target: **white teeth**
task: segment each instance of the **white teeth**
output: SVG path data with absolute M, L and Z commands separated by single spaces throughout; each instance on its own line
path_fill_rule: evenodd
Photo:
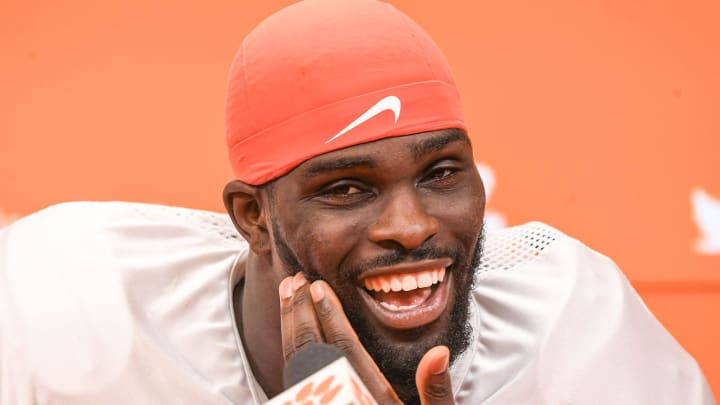
M 443 281 L 445 274 L 445 268 L 428 270 L 410 274 L 386 275 L 366 278 L 363 282 L 365 288 L 370 291 L 380 292 L 381 291 L 386 292 L 411 291 L 420 288 L 426 288 Z
M 417 281 L 414 276 L 410 275 L 406 275 L 405 277 L 404 275 L 402 282 L 402 286 L 404 291 L 409 291 L 417 289 L 418 285 Z
M 397 311 L 413 309 L 421 304 L 411 305 L 401 306 L 397 306 L 393 304 L 382 301 L 379 301 L 379 304 L 387 309 L 393 311 Z
M 417 286 L 420 288 L 424 288 L 429 287 L 433 284 L 431 275 L 427 273 L 423 273 L 418 276 L 417 281 Z

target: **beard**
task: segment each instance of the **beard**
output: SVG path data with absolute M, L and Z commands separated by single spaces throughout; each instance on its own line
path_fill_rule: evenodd
M 399 250 L 349 268 L 342 268 L 337 271 L 336 283 L 331 283 L 315 269 L 302 264 L 297 254 L 290 248 L 276 223 L 272 221 L 275 247 L 281 260 L 293 273 L 302 271 L 309 282 L 323 279 L 333 286 L 349 321 L 364 347 L 373 359 L 404 404 L 421 404 L 415 382 L 416 367 L 426 352 L 431 348 L 438 345 L 444 345 L 449 348 L 451 365 L 471 344 L 472 328 L 469 322 L 469 314 L 471 294 L 476 282 L 476 271 L 482 258 L 485 229 L 483 225 L 476 238 L 477 242 L 471 252 L 424 246 L 411 251 Z M 451 307 L 448 324 L 442 332 L 433 334 L 428 332 L 430 325 L 399 332 L 402 342 L 388 341 L 371 322 L 362 306 L 355 282 L 357 276 L 369 269 L 416 261 L 444 258 L 451 257 L 454 263 L 446 269 L 454 278 L 453 296 L 455 302 L 447 302 Z

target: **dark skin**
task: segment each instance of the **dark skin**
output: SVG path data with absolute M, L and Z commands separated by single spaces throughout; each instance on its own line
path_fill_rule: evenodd
M 356 282 L 363 265 L 391 252 L 410 252 L 427 247 L 469 253 L 475 250 L 482 225 L 485 199 L 482 183 L 475 167 L 470 142 L 463 132 L 455 130 L 444 130 L 386 139 L 327 153 L 306 161 L 268 187 L 248 185 L 239 181 L 229 182 L 224 191 L 225 205 L 237 229 L 249 243 L 250 253 L 245 264 L 245 279 L 235 290 L 234 299 L 239 328 L 251 367 L 258 381 L 270 397 L 282 392 L 280 377 L 285 361 L 295 352 L 311 342 L 328 342 L 342 349 L 380 404 L 401 403 L 391 386 L 361 343 L 343 308 L 343 299 L 356 300 L 361 289 Z M 449 367 L 449 352 L 445 346 L 429 344 L 417 368 L 415 380 L 420 402 L 426 405 L 453 404 Z M 360 315 L 382 342 L 399 350 L 410 350 L 421 342 L 433 342 L 432 337 L 441 335 L 450 323 L 449 311 L 456 299 L 467 299 L 450 295 L 447 307 L 437 319 L 422 328 L 422 334 L 387 327 L 363 309 Z M 454 282 L 464 282 L 469 265 L 458 265 L 451 277 Z M 312 282 L 298 268 L 302 266 Z

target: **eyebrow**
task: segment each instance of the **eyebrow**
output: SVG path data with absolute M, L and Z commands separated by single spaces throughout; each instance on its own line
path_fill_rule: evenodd
M 312 177 L 321 174 L 337 170 L 339 170 L 359 167 L 374 168 L 378 166 L 377 161 L 371 157 L 365 156 L 358 157 L 348 157 L 312 163 L 305 171 L 304 176 L 307 177 Z
M 452 129 L 445 132 L 443 135 L 434 137 L 421 141 L 419 144 L 413 145 L 412 150 L 414 157 L 416 161 L 422 158 L 424 155 L 441 150 L 449 144 L 458 141 L 467 141 L 467 137 L 463 131 L 456 129 Z

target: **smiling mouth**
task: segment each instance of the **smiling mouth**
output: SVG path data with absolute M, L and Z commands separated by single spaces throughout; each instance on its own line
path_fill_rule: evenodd
M 452 283 L 451 273 L 446 275 L 446 267 L 451 264 L 451 260 L 434 260 L 427 262 L 374 271 L 360 280 L 361 285 L 362 297 L 371 312 L 379 322 L 392 329 L 408 329 L 420 327 L 433 322 L 443 314 L 447 306 L 449 294 L 449 287 Z
M 363 280 L 365 288 L 369 293 L 380 305 L 389 310 L 393 311 L 413 309 L 426 301 L 432 293 L 432 287 L 443 281 L 445 276 L 445 268 L 439 268 L 435 269 L 427 270 L 411 274 L 400 274 L 384 275 L 373 277 L 369 277 Z

